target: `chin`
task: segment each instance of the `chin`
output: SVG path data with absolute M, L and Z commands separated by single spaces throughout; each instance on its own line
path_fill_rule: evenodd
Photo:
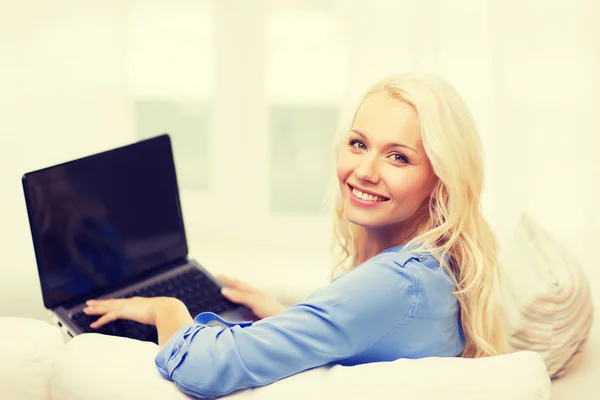
M 374 220 L 373 215 L 368 215 L 364 214 L 359 211 L 352 210 L 350 213 L 346 212 L 346 217 L 350 223 L 363 227 L 368 228 L 376 227 L 383 224 L 377 222 L 377 220 Z

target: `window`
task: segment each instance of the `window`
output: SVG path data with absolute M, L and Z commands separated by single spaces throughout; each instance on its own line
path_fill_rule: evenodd
M 210 190 L 209 159 L 209 122 L 210 112 L 208 104 L 204 102 L 140 99 L 136 99 L 135 106 L 136 131 L 138 138 L 147 138 L 167 131 L 171 136 L 178 177 L 179 186 L 183 190 Z
M 168 1 L 147 1 L 138 0 L 130 2 L 127 38 L 127 62 L 129 82 L 134 102 L 134 117 L 137 140 L 165 133 L 170 133 L 173 145 L 180 189 L 206 191 L 210 189 L 210 136 L 211 97 L 213 89 L 213 24 L 212 11 L 205 3 L 188 0 Z
M 267 17 L 266 31 L 267 47 L 266 83 L 269 106 L 269 195 L 270 213 L 275 214 L 291 213 L 298 214 L 323 213 L 323 198 L 331 177 L 332 162 L 331 145 L 338 118 L 338 104 L 347 79 L 348 67 L 346 43 L 342 33 L 342 28 L 334 2 L 315 3 L 306 1 L 298 1 L 284 8 L 274 3 Z
M 323 197 L 328 186 L 332 168 L 331 150 L 331 144 L 337 120 L 337 108 L 333 106 L 272 105 L 271 109 L 270 166 L 270 201 L 272 213 L 309 213 L 323 212 Z
M 322 2 L 302 0 L 282 3 L 268 0 L 261 7 L 244 0 L 198 2 L 191 0 L 134 0 L 130 8 L 127 52 L 129 80 L 133 94 L 137 139 L 144 138 L 169 131 L 173 141 L 186 228 L 190 242 L 203 248 L 241 241 L 251 245 L 297 243 L 299 237 L 328 245 L 329 219 L 322 206 L 332 169 L 331 145 L 338 118 L 338 104 L 347 80 L 348 68 L 346 39 L 342 32 L 337 1 Z

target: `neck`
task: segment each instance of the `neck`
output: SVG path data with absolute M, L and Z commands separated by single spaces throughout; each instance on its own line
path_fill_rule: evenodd
M 396 224 L 384 226 L 372 227 L 363 227 L 361 230 L 358 252 L 358 262 L 362 263 L 383 251 L 391 247 L 407 243 L 417 235 L 417 230 L 421 222 L 427 213 L 420 210 L 408 220 Z

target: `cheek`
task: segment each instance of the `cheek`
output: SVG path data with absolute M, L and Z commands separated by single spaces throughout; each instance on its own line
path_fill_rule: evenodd
M 336 164 L 336 168 L 338 180 L 341 184 L 345 182 L 350 175 L 353 169 L 350 162 L 348 158 L 341 154 L 338 159 Z
M 409 203 L 420 204 L 429 193 L 429 188 L 430 186 L 428 177 L 421 174 L 415 175 L 408 175 L 402 178 L 397 176 L 392 180 L 388 180 L 388 182 L 392 182 L 388 187 L 393 197 L 398 201 L 405 203 Z

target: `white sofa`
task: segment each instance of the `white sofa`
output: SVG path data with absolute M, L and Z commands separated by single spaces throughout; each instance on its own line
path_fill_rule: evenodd
M 3 361 L 0 365 L 0 398 L 4 400 L 105 400 L 134 399 L 179 400 L 192 398 L 179 391 L 173 383 L 161 377 L 154 366 L 154 357 L 158 349 L 155 344 L 95 334 L 81 335 L 66 342 L 59 328 L 41 320 L 0 317 L 0 353 Z M 383 400 L 404 397 L 412 399 L 511 400 L 539 400 L 551 398 L 551 384 L 541 357 L 534 352 L 519 352 L 507 355 L 480 359 L 431 358 L 362 365 L 353 367 L 332 366 L 318 368 L 298 374 L 265 387 L 240 391 L 225 397 L 239 399 L 280 399 L 284 398 L 355 399 L 375 398 Z

